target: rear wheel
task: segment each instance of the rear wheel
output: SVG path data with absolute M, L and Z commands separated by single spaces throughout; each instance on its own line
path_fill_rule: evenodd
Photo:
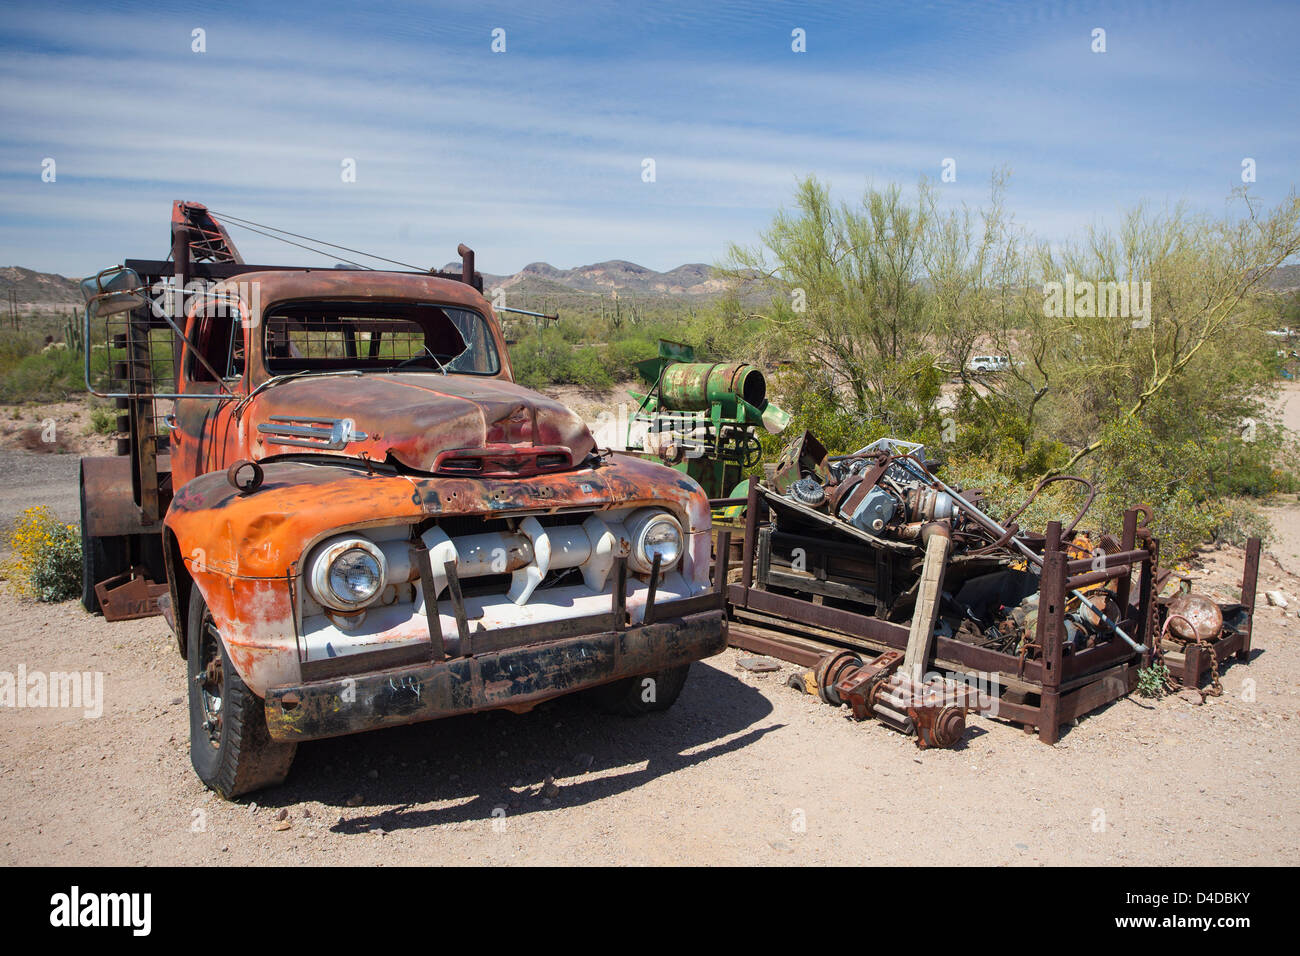
M 623 679 L 596 688 L 591 692 L 593 704 L 602 712 L 632 717 L 666 710 L 677 701 L 689 675 L 689 664 L 650 674 Z
M 234 669 L 204 599 L 196 587 L 191 594 L 188 621 L 188 672 L 191 751 L 192 764 L 199 778 L 211 789 L 227 799 L 281 783 L 287 776 L 297 745 L 272 741 L 266 726 L 263 700 L 254 695 Z

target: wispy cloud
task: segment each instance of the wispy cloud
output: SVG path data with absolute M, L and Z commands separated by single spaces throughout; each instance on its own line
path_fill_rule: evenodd
M 943 185 L 949 200 L 978 203 L 995 168 L 1013 168 L 1010 203 L 1020 222 L 1053 239 L 1144 198 L 1215 206 L 1234 185 L 1242 156 L 1257 158 L 1262 196 L 1277 198 L 1300 178 L 1300 135 L 1288 120 L 1298 83 L 1289 43 L 1300 16 L 1285 7 L 1259 4 L 1247 14 L 1203 6 L 1061 5 L 1033 13 L 1018 5 L 926 4 L 901 8 L 732 3 L 713 6 L 595 4 L 581 13 L 541 4 L 519 13 L 491 5 L 302 5 L 274 11 L 193 3 L 162 17 L 134 7 L 20 7 L 0 26 L 0 197 L 0 260 L 80 274 L 127 255 L 164 253 L 168 204 L 178 197 L 408 261 L 442 264 L 461 239 L 477 247 L 483 268 L 504 273 L 541 258 L 563 266 L 617 256 L 660 268 L 719 258 L 729 240 L 751 241 L 803 175 L 816 172 L 849 198 L 869 182 L 937 180 L 944 157 L 957 160 L 958 182 Z M 235 238 L 250 260 L 300 260 L 307 255 L 237 231 Z M 506 29 L 507 53 L 493 55 L 489 46 L 493 27 Z M 1089 50 L 1094 26 L 1107 28 L 1107 54 Z M 790 51 L 790 30 L 807 30 L 808 53 Z M 57 160 L 57 183 L 41 182 L 41 159 Z M 343 158 L 357 161 L 357 182 L 340 181 Z M 191 52 L 193 28 L 206 30 L 207 52 Z M 644 158 L 656 161 L 656 182 L 641 181 Z

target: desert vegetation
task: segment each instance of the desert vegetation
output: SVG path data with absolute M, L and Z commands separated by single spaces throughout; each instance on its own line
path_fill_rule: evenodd
M 1095 228 L 1077 240 L 1054 248 L 1019 226 L 1006 206 L 1006 174 L 998 173 L 982 208 L 946 208 L 933 185 L 870 187 L 857 203 L 833 201 L 829 186 L 809 177 L 753 245 L 733 245 L 716 271 L 728 281 L 728 294 L 704 307 L 652 313 L 614 326 L 605 315 L 579 315 L 555 328 L 524 332 L 513 354 L 528 383 L 571 382 L 595 388 L 631 375 L 631 362 L 654 355 L 654 340 L 661 336 L 688 342 L 705 358 L 754 361 L 770 370 L 775 398 L 834 452 L 849 451 L 885 434 L 920 441 L 945 462 L 949 479 L 981 487 L 1006 509 L 1023 499 L 1041 477 L 1070 473 L 1093 479 L 1100 490 L 1091 519 L 1111 531 L 1125 505 L 1151 503 L 1167 553 L 1184 554 L 1208 539 L 1238 541 L 1267 529 L 1251 502 L 1276 492 L 1297 490 L 1290 445 L 1266 403 L 1280 379 L 1296 372 L 1292 340 L 1270 333 L 1299 323 L 1300 295 L 1276 291 L 1269 279 L 1300 252 L 1300 202 L 1294 194 L 1269 209 L 1243 190 L 1218 219 L 1180 206 L 1132 208 L 1113 230 Z M 1034 505 L 1029 522 L 1071 516 L 1078 505 L 1077 485 L 1057 484 Z M 975 355 L 1006 356 L 1006 368 L 993 374 L 971 369 Z M 769 459 L 784 439 L 768 438 Z

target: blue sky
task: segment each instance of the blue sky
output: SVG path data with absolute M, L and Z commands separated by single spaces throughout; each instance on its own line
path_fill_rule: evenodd
M 722 258 L 728 241 L 753 242 L 803 174 L 816 173 L 849 199 L 869 184 L 939 179 L 944 157 L 956 160 L 957 181 L 943 184 L 945 202 L 980 203 L 993 168 L 1011 167 L 1008 205 L 1019 223 L 1048 240 L 1066 239 L 1144 199 L 1221 213 L 1247 156 L 1256 160 L 1255 194 L 1272 204 L 1300 182 L 1299 4 L 1289 3 L 799 3 L 299 3 L 276 5 L 207 2 L 146 5 L 117 2 L 3 4 L 0 28 L 0 262 L 79 276 L 131 256 L 165 256 L 170 202 L 178 199 L 421 265 L 446 264 L 461 240 L 476 248 L 482 270 L 505 274 L 539 259 L 564 268 L 619 257 L 659 269 Z M 248 261 L 318 263 L 329 261 L 234 228 L 234 238 Z M 1106 53 L 1092 53 L 1092 30 L 1106 30 Z M 790 49 L 795 28 L 806 31 L 806 53 Z M 192 52 L 192 30 L 205 30 L 206 52 Z M 506 52 L 491 52 L 495 28 L 505 30 Z M 356 182 L 342 182 L 342 162 L 356 162 Z M 55 182 L 41 181 L 45 158 L 55 159 Z M 644 159 L 655 161 L 655 182 L 641 179 Z

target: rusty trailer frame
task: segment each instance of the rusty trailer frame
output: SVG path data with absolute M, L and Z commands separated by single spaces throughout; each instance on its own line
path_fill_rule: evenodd
M 1092 558 L 1071 560 L 1063 547 L 1061 522 L 1050 522 L 1046 530 L 1035 643 L 1042 649 L 1039 659 L 1029 659 L 935 634 L 932 644 L 932 665 L 959 675 L 995 675 L 1005 690 L 998 700 L 996 716 L 1024 726 L 1049 745 L 1059 741 L 1061 726 L 1128 694 L 1136 687 L 1139 668 L 1151 665 L 1153 640 L 1159 639 L 1158 584 L 1159 540 L 1138 522 L 1143 509 L 1127 509 L 1118 551 L 1107 555 L 1103 570 L 1094 570 Z M 740 582 L 727 585 L 730 645 L 812 668 L 826 655 L 845 648 L 877 655 L 908 648 L 909 626 L 755 586 L 764 504 L 756 486 L 750 486 L 739 556 Z M 1117 623 L 1143 647 L 1138 651 L 1117 637 L 1076 652 L 1066 639 L 1066 600 L 1072 589 L 1115 581 L 1117 602 L 1124 613 Z M 1215 643 L 1215 660 L 1249 660 L 1259 557 L 1259 539 L 1249 540 L 1240 601 L 1247 611 L 1245 626 Z M 1211 667 L 1209 656 L 1193 643 L 1182 656 L 1166 651 L 1165 662 L 1186 687 L 1196 687 Z M 715 576 L 725 578 L 731 568 L 731 555 Z M 718 555 L 727 554 L 719 542 Z

